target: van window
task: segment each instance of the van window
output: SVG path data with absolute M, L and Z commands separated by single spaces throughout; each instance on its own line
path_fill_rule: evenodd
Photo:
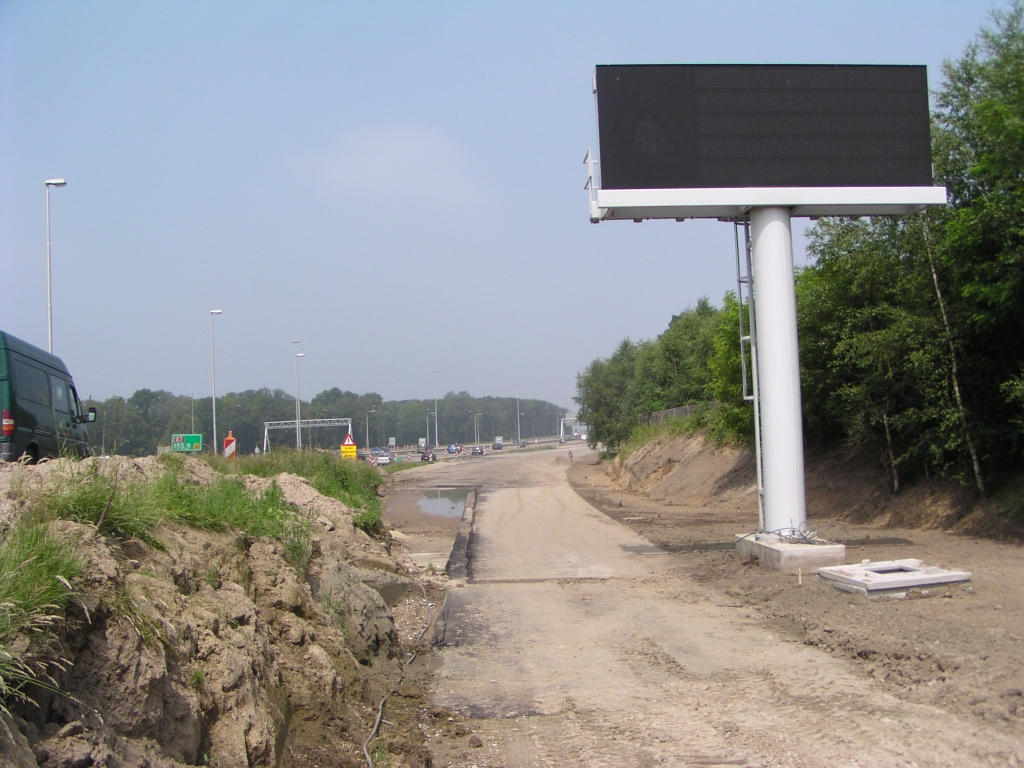
M 51 376 L 50 379 L 52 398 L 54 409 L 62 413 L 68 413 L 68 386 L 65 381 L 55 376 Z
M 17 397 L 46 406 L 50 406 L 50 396 L 46 373 L 15 358 L 14 367 Z
M 77 393 L 73 385 L 69 387 L 69 400 L 70 412 L 72 416 L 77 417 L 81 414 L 81 409 Z

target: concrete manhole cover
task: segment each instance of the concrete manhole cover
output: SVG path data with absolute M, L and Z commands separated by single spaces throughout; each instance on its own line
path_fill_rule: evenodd
M 897 560 L 872 562 L 865 560 L 857 564 L 819 568 L 818 573 L 820 579 L 841 590 L 872 596 L 883 596 L 896 597 L 905 596 L 910 589 L 922 589 L 947 585 L 969 583 L 973 575 L 966 571 L 949 570 L 934 566 L 927 566 L 919 559 L 901 559 Z

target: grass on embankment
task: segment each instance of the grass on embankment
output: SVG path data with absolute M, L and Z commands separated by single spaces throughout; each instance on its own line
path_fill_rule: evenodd
M 286 544 L 288 562 L 302 574 L 308 564 L 310 549 L 308 523 L 286 503 L 276 483 L 258 497 L 249 493 L 239 478 L 226 477 L 210 485 L 197 485 L 181 482 L 179 474 L 184 462 L 172 458 L 162 462 L 166 471 L 152 482 L 125 476 L 97 463 L 72 465 L 66 473 L 55 475 L 50 483 L 29 493 L 28 508 L 36 520 L 64 519 L 93 526 L 102 534 L 137 538 L 159 547 L 153 533 L 161 524 L 174 523 L 205 530 L 236 530 L 250 538 L 270 537 Z
M 418 461 L 406 460 L 407 461 L 394 462 L 382 468 L 385 474 L 389 475 L 406 470 L 429 465 L 425 462 Z
M 617 454 L 619 458 L 623 460 L 640 448 L 659 438 L 666 437 L 675 437 L 694 434 L 701 426 L 698 420 L 693 417 L 682 417 L 664 421 L 657 424 L 637 426 L 632 432 L 629 439 L 620 446 Z
M 9 696 L 19 696 L 21 686 L 31 680 L 46 682 L 46 660 L 15 653 L 12 648 L 20 633 L 46 634 L 63 615 L 64 608 L 73 591 L 70 582 L 81 570 L 72 545 L 57 539 L 49 533 L 43 521 L 32 517 L 24 517 L 0 540 L 0 703 Z
M 381 475 L 372 467 L 364 462 L 343 459 L 330 453 L 315 451 L 297 451 L 293 449 L 276 449 L 272 452 L 256 456 L 245 456 L 230 460 L 217 456 L 205 454 L 201 456 L 213 469 L 224 474 L 251 475 L 262 477 L 273 477 L 281 473 L 290 473 L 306 478 L 319 493 L 338 500 L 354 510 L 353 524 L 372 535 L 383 534 L 382 508 L 376 490 L 383 482 Z
M 710 442 L 716 445 L 752 445 L 752 429 L 746 407 L 733 404 L 709 403 L 700 403 L 691 415 L 666 420 L 656 424 L 638 426 L 633 429 L 628 440 L 621 444 L 617 452 L 601 456 L 608 459 L 615 455 L 624 460 L 635 451 L 658 438 L 667 437 L 692 436 L 701 430 Z
M 25 498 L 25 510 L 15 526 L 0 536 L 0 707 L 7 695 L 17 695 L 20 683 L 33 679 L 45 685 L 45 664 L 12 650 L 19 634 L 30 633 L 45 643 L 73 593 L 71 581 L 81 570 L 72 544 L 53 537 L 47 525 L 59 518 L 95 527 L 100 534 L 139 539 L 160 548 L 155 533 L 162 524 L 175 523 L 203 530 L 234 530 L 251 539 L 269 537 L 284 544 L 286 561 L 304 578 L 312 553 L 310 523 L 285 501 L 276 482 L 260 495 L 248 493 L 239 474 L 272 477 L 284 471 L 306 477 L 315 489 L 357 510 L 352 523 L 371 533 L 382 533 L 381 506 L 375 491 L 383 479 L 371 467 L 324 454 L 279 451 L 271 456 L 249 457 L 231 462 L 215 459 L 208 462 L 225 475 L 210 485 L 197 485 L 181 481 L 184 458 L 170 456 L 159 459 L 165 470 L 156 480 L 146 480 L 99 462 L 70 463 L 66 471 L 52 474 L 43 486 L 22 485 L 17 491 Z

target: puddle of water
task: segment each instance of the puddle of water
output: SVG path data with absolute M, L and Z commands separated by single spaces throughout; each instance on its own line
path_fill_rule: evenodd
M 417 502 L 421 511 L 434 516 L 449 517 L 461 517 L 464 513 L 468 497 L 471 492 L 469 489 L 452 488 L 448 489 L 439 489 L 423 495 Z

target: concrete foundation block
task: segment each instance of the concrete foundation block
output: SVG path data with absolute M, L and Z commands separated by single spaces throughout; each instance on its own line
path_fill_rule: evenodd
M 846 564 L 846 546 L 841 544 L 822 543 L 818 544 L 788 542 L 773 534 L 756 534 L 752 536 L 737 535 L 736 550 L 742 560 L 747 561 L 756 559 L 760 567 L 768 568 L 785 573 L 814 573 L 820 568 L 842 565 Z

